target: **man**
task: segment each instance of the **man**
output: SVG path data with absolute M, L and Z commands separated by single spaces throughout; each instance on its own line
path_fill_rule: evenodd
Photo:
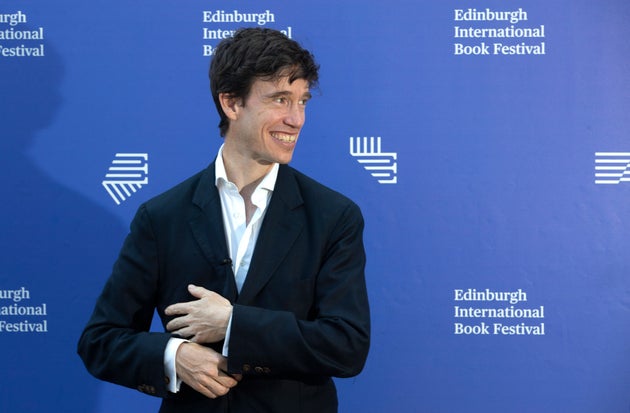
M 211 92 L 221 118 L 219 126 L 225 141 L 213 163 L 206 169 L 140 207 L 108 281 L 79 342 L 78 350 L 89 371 L 99 378 L 164 398 L 160 412 L 337 412 L 337 395 L 331 376 L 346 377 L 360 373 L 369 348 L 369 311 L 364 277 L 363 218 L 355 203 L 287 166 L 305 120 L 305 106 L 318 79 L 318 67 L 310 53 L 278 31 L 267 29 L 242 29 L 218 45 L 210 68 Z M 155 308 L 165 328 L 165 333 L 148 332 Z

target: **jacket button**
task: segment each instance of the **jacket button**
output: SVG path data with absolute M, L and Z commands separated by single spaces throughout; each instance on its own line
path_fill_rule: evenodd
M 255 369 L 254 369 L 256 373 L 260 374 L 263 373 L 263 368 L 261 367 L 255 367 Z
M 154 387 L 146 384 L 142 384 L 137 387 L 137 388 L 140 392 L 152 395 L 156 393 L 156 391 Z
M 243 372 L 249 372 L 251 370 L 251 366 L 248 364 L 244 364 L 242 367 Z

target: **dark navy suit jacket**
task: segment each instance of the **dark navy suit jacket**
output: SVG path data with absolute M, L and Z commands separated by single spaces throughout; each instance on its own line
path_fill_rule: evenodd
M 232 272 L 222 219 L 220 198 L 216 187 L 213 162 L 207 169 L 142 205 L 137 212 L 112 273 L 79 342 L 78 350 L 89 371 L 96 377 L 164 398 L 160 412 L 305 412 L 320 413 L 337 411 L 337 394 L 331 377 L 349 377 L 361 372 L 368 353 L 370 322 L 364 273 L 363 218 L 357 205 L 342 195 L 327 188 L 286 165 L 280 165 L 275 188 L 262 225 L 246 280 L 239 295 Z M 148 332 L 155 308 L 164 326 L 171 319 L 163 314 L 165 308 L 174 303 L 194 300 L 187 291 L 187 285 L 192 283 L 220 293 L 234 304 L 228 359 L 228 372 L 243 374 L 243 380 L 224 397 L 208 399 L 184 384 L 178 394 L 168 393 L 163 364 L 164 350 L 171 333 Z M 211 346 L 221 352 L 222 342 Z

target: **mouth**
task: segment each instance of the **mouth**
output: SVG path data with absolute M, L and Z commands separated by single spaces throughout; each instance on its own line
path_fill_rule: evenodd
M 270 134 L 274 139 L 279 141 L 283 143 L 295 143 L 297 139 L 297 134 L 290 134 L 275 132 L 270 133 Z

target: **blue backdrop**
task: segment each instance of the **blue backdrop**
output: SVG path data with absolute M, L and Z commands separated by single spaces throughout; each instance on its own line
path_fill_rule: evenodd
M 366 219 L 367 276 L 373 319 L 373 341 L 365 371 L 356 378 L 339 380 L 340 412 L 628 412 L 630 408 L 630 230 L 629 217 L 630 175 L 630 3 L 626 0 L 526 0 L 518 4 L 495 0 L 292 1 L 198 0 L 79 1 L 3 0 L 0 4 L 0 134 L 3 201 L 0 205 L 0 412 L 123 412 L 156 411 L 160 400 L 94 379 L 84 369 L 75 351 L 77 340 L 114 261 L 137 206 L 208 165 L 221 142 L 206 75 L 212 49 L 226 32 L 245 25 L 280 28 L 313 52 L 321 65 L 321 85 L 310 104 L 293 165 L 360 204 Z M 500 299 L 520 290 L 519 301 Z

